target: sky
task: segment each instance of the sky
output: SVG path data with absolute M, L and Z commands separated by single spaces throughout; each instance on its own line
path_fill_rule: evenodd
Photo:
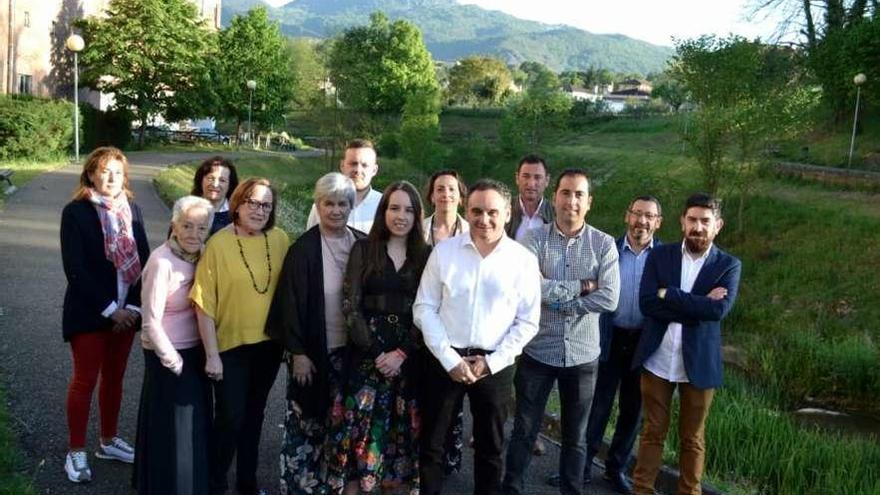
M 683 39 L 706 34 L 726 35 L 732 33 L 751 38 L 760 37 L 765 40 L 773 35 L 779 19 L 762 15 L 750 20 L 746 17 L 754 0 L 491 0 L 458 0 L 459 3 L 476 5 L 486 9 L 498 10 L 520 18 L 552 24 L 565 24 L 598 34 L 619 34 L 661 45 L 672 46 L 672 37 Z M 291 0 L 265 0 L 276 7 Z

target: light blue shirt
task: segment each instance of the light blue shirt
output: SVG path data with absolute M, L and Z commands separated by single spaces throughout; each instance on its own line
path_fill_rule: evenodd
M 624 236 L 623 246 L 619 257 L 620 291 L 618 306 L 612 317 L 613 326 L 629 329 L 635 329 L 642 328 L 643 322 L 643 316 L 639 307 L 639 295 L 640 283 L 647 257 L 654 244 L 654 239 L 637 255 L 631 248 L 628 242 L 628 238 Z

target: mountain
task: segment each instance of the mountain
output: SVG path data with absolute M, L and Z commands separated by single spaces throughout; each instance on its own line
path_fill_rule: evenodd
M 427 46 L 435 60 L 453 61 L 469 55 L 495 55 L 514 65 L 528 60 L 541 62 L 556 71 L 587 68 L 592 65 L 620 72 L 646 73 L 662 70 L 672 53 L 671 49 L 620 35 L 600 35 L 563 25 L 551 25 L 520 19 L 498 11 L 486 10 L 473 5 L 461 5 L 452 0 L 295 0 L 277 8 L 268 7 L 271 17 L 279 21 L 285 35 L 324 38 L 332 36 L 349 27 L 368 23 L 371 12 L 381 10 L 391 19 L 407 19 L 421 29 Z M 258 5 L 266 5 L 260 0 L 223 0 L 222 21 L 225 26 L 232 17 Z

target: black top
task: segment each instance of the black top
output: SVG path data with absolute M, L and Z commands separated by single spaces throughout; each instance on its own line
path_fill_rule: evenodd
M 214 233 L 230 224 L 232 220 L 229 210 L 221 212 L 216 212 L 214 213 L 212 225 L 210 231 L 210 235 L 213 235 Z
M 63 208 L 60 231 L 61 249 L 63 266 L 68 283 L 63 304 L 63 337 L 66 342 L 75 334 L 99 331 L 109 331 L 112 327 L 112 320 L 101 315 L 106 308 L 118 299 L 117 270 L 111 261 L 106 258 L 104 250 L 104 239 L 100 219 L 94 205 L 88 199 L 72 201 Z M 136 243 L 141 266 L 145 266 L 150 252 L 141 211 L 135 203 L 131 202 L 132 230 Z M 141 296 L 141 282 L 139 277 L 130 287 L 125 301 L 126 305 L 140 306 Z
M 317 370 L 310 386 L 300 386 L 293 380 L 288 380 L 287 399 L 296 401 L 302 409 L 303 416 L 309 418 L 324 418 L 331 403 L 327 347 L 324 296 L 322 244 L 319 227 L 316 225 L 300 236 L 287 252 L 267 320 L 265 331 L 268 336 L 280 344 L 290 353 L 307 355 Z M 356 239 L 364 238 L 365 234 L 350 228 Z
M 423 343 L 421 333 L 412 322 L 412 307 L 429 251 L 419 260 L 409 255 L 398 272 L 395 268 L 393 262 L 386 252 L 384 258 L 385 262 L 380 273 L 373 272 L 365 277 L 369 243 L 366 238 L 355 242 L 350 255 L 343 286 L 343 311 L 346 315 L 347 328 L 350 341 L 361 353 L 371 357 L 399 348 L 411 356 Z M 376 332 L 381 330 L 382 325 L 377 326 L 369 321 L 374 317 L 387 321 L 390 316 L 393 322 L 410 327 L 409 335 L 400 341 L 390 335 L 380 337 Z

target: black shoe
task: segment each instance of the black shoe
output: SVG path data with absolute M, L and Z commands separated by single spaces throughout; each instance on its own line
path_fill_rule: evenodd
M 632 492 L 632 484 L 626 477 L 626 476 L 619 472 L 610 471 L 606 471 L 603 477 L 603 479 L 607 481 L 615 492 L 627 495 Z
M 559 474 L 554 474 L 547 478 L 546 483 L 548 485 L 557 488 L 561 486 L 561 478 Z M 591 484 L 592 480 L 591 471 L 584 471 L 583 485 L 587 485 Z

